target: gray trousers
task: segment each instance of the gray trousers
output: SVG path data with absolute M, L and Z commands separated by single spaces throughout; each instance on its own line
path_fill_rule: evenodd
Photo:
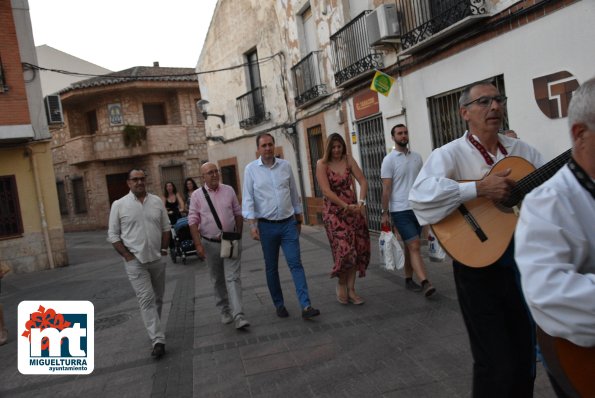
M 157 343 L 165 344 L 165 335 L 164 326 L 161 321 L 161 316 L 164 292 L 165 288 L 166 262 L 164 258 L 155 261 L 143 264 L 136 259 L 130 261 L 125 263 L 125 268 L 130 282 L 138 300 L 140 308 L 141 316 L 153 345 Z
M 212 242 L 202 238 L 202 244 L 205 250 L 206 261 L 210 272 L 210 278 L 213 285 L 216 305 L 222 313 L 227 312 L 231 313 L 234 318 L 239 314 L 243 314 L 242 299 L 241 276 L 241 242 L 240 240 L 239 255 L 237 259 L 224 259 L 220 257 L 221 244 L 218 242 Z

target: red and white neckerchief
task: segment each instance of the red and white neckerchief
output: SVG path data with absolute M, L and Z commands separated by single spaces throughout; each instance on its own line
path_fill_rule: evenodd
M 469 132 L 467 136 L 471 144 L 477 148 L 482 155 L 487 165 L 492 166 L 494 163 L 494 161 L 488 152 L 482 144 L 476 140 L 470 132 Z M 508 153 L 502 144 L 498 141 L 498 147 L 500 151 L 504 156 L 508 156 Z

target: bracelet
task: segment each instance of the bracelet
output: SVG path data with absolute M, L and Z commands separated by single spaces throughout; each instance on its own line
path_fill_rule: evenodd
M 360 204 L 364 206 L 366 206 L 366 200 L 361 199 L 357 202 Z
M 161 253 L 163 253 L 167 254 L 168 253 L 168 249 L 161 249 Z

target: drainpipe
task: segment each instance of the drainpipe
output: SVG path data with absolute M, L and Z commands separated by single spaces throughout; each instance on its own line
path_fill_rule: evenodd
M 50 240 L 48 225 L 46 217 L 45 209 L 41 193 L 42 193 L 37 162 L 33 150 L 30 146 L 26 146 L 26 155 L 30 158 L 33 175 L 35 184 L 36 194 L 41 220 L 42 231 L 45 245 L 50 268 L 50 269 L 54 269 L 55 267 Z

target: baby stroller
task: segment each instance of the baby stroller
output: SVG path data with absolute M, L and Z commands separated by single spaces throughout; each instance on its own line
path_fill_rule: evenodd
M 187 217 L 180 217 L 172 227 L 172 234 L 173 246 L 170 251 L 170 255 L 173 262 L 176 263 L 178 257 L 182 257 L 182 263 L 186 265 L 186 257 L 189 255 L 197 255 L 191 235 Z

